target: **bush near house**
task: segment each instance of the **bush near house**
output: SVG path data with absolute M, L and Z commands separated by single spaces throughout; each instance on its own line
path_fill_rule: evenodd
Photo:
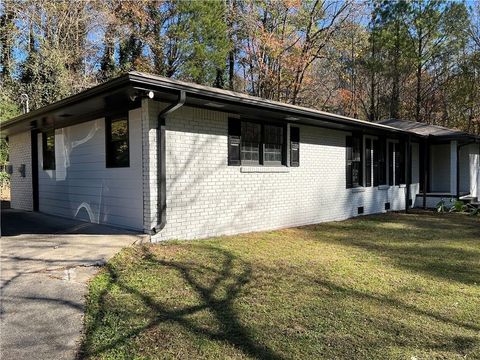
M 187 242 L 169 242 L 128 248 L 115 257 L 91 282 L 85 318 L 85 338 L 81 354 L 86 359 L 153 359 L 168 358 L 191 359 L 335 359 L 480 359 L 480 218 L 454 214 L 424 213 L 418 214 L 385 214 L 298 228 Z

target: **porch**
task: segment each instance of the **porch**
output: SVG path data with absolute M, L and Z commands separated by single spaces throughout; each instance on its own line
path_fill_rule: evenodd
M 478 202 L 478 191 L 480 178 L 479 173 L 479 147 L 478 143 L 466 140 L 436 141 L 429 139 L 420 144 L 419 164 L 420 184 L 420 190 L 416 197 L 415 206 L 425 208 L 434 208 L 441 200 L 448 201 L 462 200 L 474 203 Z

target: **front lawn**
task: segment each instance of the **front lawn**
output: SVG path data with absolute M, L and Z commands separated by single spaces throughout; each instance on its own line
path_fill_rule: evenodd
M 425 213 L 408 215 L 391 213 L 299 228 L 188 242 L 173 242 L 129 248 L 117 255 L 90 283 L 85 320 L 86 333 L 81 355 L 88 359 L 145 359 L 167 358 L 190 359 L 411 359 L 480 359 L 480 218 L 462 215 Z

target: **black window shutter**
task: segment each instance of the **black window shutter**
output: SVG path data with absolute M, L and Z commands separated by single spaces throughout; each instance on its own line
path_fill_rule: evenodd
M 228 165 L 233 166 L 240 166 L 241 164 L 240 152 L 241 136 L 241 120 L 233 118 L 229 118 L 228 121 Z
M 299 159 L 300 133 L 300 129 L 297 127 L 291 127 L 290 130 L 290 166 L 293 167 L 299 167 Z
M 346 139 L 346 188 L 351 188 L 353 187 L 352 170 L 352 166 L 353 146 L 353 137 L 351 136 L 347 136 Z

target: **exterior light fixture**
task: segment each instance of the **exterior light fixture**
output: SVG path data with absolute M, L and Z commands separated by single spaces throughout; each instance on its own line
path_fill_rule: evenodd
M 297 117 L 292 116 L 288 116 L 284 119 L 290 121 L 297 121 L 300 119 Z

